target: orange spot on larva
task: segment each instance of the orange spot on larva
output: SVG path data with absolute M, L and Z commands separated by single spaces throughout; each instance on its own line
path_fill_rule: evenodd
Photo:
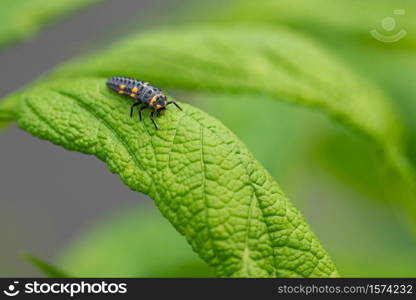
M 157 96 L 156 94 L 150 101 L 150 105 L 154 105 L 153 104 L 156 100 Z

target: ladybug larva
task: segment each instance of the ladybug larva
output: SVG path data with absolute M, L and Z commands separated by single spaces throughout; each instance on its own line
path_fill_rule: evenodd
M 133 98 L 136 102 L 131 105 L 130 114 L 132 118 L 134 107 L 139 106 L 138 111 L 140 120 L 142 120 L 142 116 L 141 112 L 146 108 L 151 108 L 150 119 L 157 130 L 159 128 L 154 119 L 154 113 L 159 116 L 162 111 L 166 109 L 167 105 L 174 104 L 178 109 L 182 111 L 181 107 L 175 101 L 168 101 L 167 97 L 162 93 L 160 89 L 151 85 L 147 82 L 140 81 L 135 79 L 126 77 L 115 76 L 109 78 L 106 83 L 107 87 L 123 95 Z

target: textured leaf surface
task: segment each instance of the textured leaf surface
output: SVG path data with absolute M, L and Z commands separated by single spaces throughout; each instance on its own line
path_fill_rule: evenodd
M 138 122 L 128 116 L 128 101 L 106 89 L 103 79 L 83 79 L 50 81 L 31 90 L 30 94 L 23 94 L 18 111 L 18 125 L 36 136 L 47 139 L 68 149 L 94 155 L 107 163 L 111 171 L 118 174 L 131 189 L 147 194 L 155 201 L 161 211 L 186 238 L 196 252 L 213 267 L 219 276 L 263 277 L 310 276 L 336 276 L 336 270 L 329 258 L 298 212 L 285 197 L 277 184 L 234 135 L 220 123 L 193 107 L 184 104 L 184 112 L 170 108 L 163 117 L 158 119 L 161 130 L 156 132 L 149 120 Z
M 13 42 L 29 37 L 35 33 L 46 24 L 53 20 L 58 18 L 63 15 L 87 5 L 99 1 L 97 0 L 61 0 L 57 1 L 33 0 L 0 0 L 0 47 Z

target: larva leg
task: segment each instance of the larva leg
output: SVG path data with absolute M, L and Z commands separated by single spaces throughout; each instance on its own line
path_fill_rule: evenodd
M 134 116 L 133 115 L 133 111 L 135 106 L 137 106 L 141 104 L 140 102 L 138 102 L 134 103 L 132 106 L 131 104 L 130 111 L 130 117 Z
M 166 105 L 173 104 L 178 108 L 178 109 L 182 111 L 182 108 L 174 101 L 170 101 L 166 103 L 168 104 Z
M 155 110 L 152 110 L 150 114 L 150 118 L 152 122 L 155 127 L 156 131 L 157 130 L 159 129 L 157 124 L 156 123 L 154 119 L 154 114 Z
M 143 111 L 146 107 L 147 109 L 147 106 L 143 106 L 138 110 L 139 114 L 139 120 L 142 121 L 142 109 Z

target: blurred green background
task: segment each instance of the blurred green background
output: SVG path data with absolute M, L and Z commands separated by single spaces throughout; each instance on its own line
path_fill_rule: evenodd
M 302 212 L 332 258 L 342 276 L 352 277 L 375 276 L 416 276 L 416 226 L 399 206 L 402 187 L 397 176 L 386 165 L 380 153 L 367 140 L 314 110 L 260 97 L 256 101 L 256 107 L 268 107 L 253 113 L 253 98 L 207 93 L 193 93 L 173 90 L 169 92 L 182 101 L 191 103 L 205 110 L 219 119 L 239 137 L 279 183 L 288 196 Z M 104 1 L 74 13 L 61 23 L 56 21 L 46 29 L 48 33 L 60 36 L 67 34 L 77 36 L 72 25 L 80 21 L 102 24 L 97 35 L 79 37 L 77 49 L 56 58 L 54 65 L 70 57 L 99 49 L 130 33 L 157 27 L 213 23 L 225 26 L 239 24 L 268 24 L 289 27 L 308 36 L 340 58 L 356 73 L 379 87 L 391 100 L 406 129 L 405 136 L 409 158 L 416 164 L 416 123 L 414 117 L 416 106 L 416 1 L 375 0 L 371 1 L 323 0 L 234 0 L 198 2 L 184 1 L 155 1 L 124 1 Z M 7 246 L 1 245 L 0 276 L 29 276 L 38 273 L 31 267 L 19 261 L 15 254 L 21 249 L 49 261 L 74 276 L 212 276 L 212 272 L 192 251 L 186 242 L 159 213 L 150 200 L 140 196 L 140 201 L 135 201 L 137 194 L 117 192 L 115 198 L 102 201 L 94 195 L 80 199 L 88 186 L 74 197 L 74 206 L 84 211 L 83 203 L 88 202 L 91 207 L 74 222 L 48 229 L 49 234 L 42 233 L 43 227 L 36 227 L 37 220 L 48 217 L 48 203 L 38 198 L 49 197 L 48 193 L 37 194 L 34 190 L 30 199 L 21 199 L 22 207 L 14 207 L 15 211 L 27 210 L 26 201 L 43 205 L 33 220 L 25 220 L 21 211 L 11 218 L 7 199 L 0 199 L 3 229 L 0 233 Z M 25 47 L 33 47 L 37 40 L 46 38 L 41 33 L 30 40 L 5 47 L 0 54 L 0 61 Z M 13 148 L 13 138 L 19 131 L 13 130 L 0 139 L 0 155 L 5 161 L 8 153 L 3 143 L 8 143 L 9 151 Z M 75 217 L 76 210 L 67 213 L 59 208 L 59 197 L 55 202 L 53 226 L 68 217 Z M 1 168 L 1 191 L 13 185 L 6 169 Z M 21 84 L 28 82 L 53 65 L 44 64 Z M 27 26 L 13 17 L 0 22 L 12 22 L 14 27 Z M 115 7 L 130 11 L 128 15 L 115 16 Z M 9 188 L 4 197 L 17 198 L 20 194 Z M 391 41 L 387 43 L 373 36 L 374 30 Z M 91 167 L 98 172 L 108 172 L 97 162 Z M 53 20 L 57 13 L 51 13 L 51 17 L 42 16 L 42 24 Z M 94 188 L 106 190 L 105 183 L 101 188 L 99 179 L 91 175 L 98 182 Z M 0 2 L 0 10 L 6 8 L 9 2 L 4 0 Z M 119 178 L 111 176 L 105 179 L 115 183 Z M 8 84 L 3 90 L 4 95 L 12 90 Z M 7 77 L 6 69 L 1 69 L 1 75 Z M 30 52 L 20 52 L 32 59 Z M 113 20 L 105 23 L 103 16 Z M 32 154 L 31 159 L 38 160 L 38 156 Z M 78 176 L 75 169 L 71 176 Z M 19 168 L 17 157 L 14 164 Z M 129 201 L 121 200 L 124 195 Z

